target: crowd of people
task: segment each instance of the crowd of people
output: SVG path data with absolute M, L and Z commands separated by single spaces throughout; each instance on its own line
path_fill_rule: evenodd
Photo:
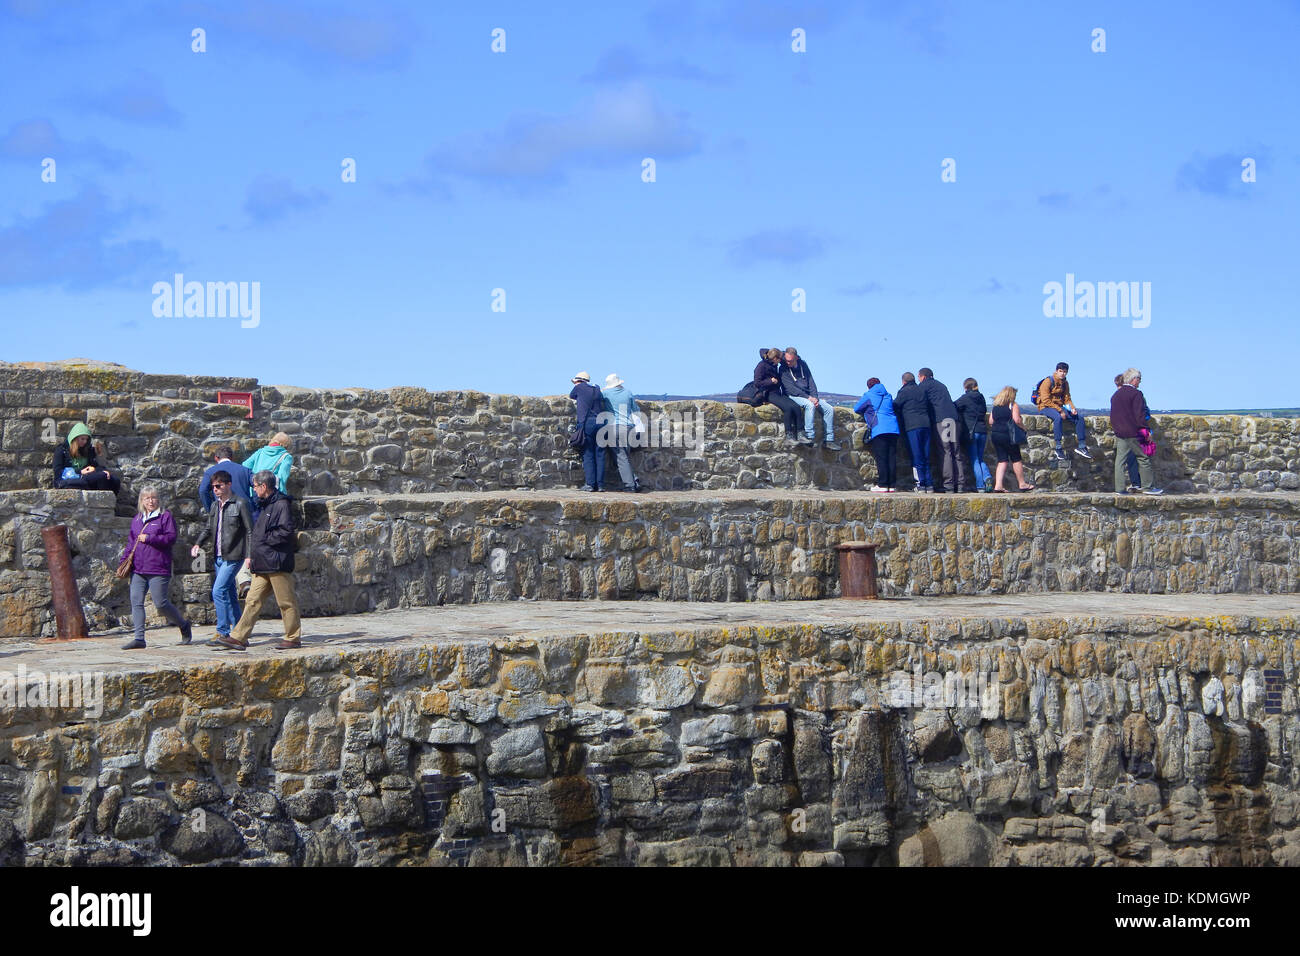
M 285 634 L 277 649 L 299 648 L 302 630 L 293 580 L 295 525 L 287 484 L 293 462 L 290 436 L 280 431 L 241 464 L 234 461 L 231 445 L 218 445 L 199 483 L 199 501 L 207 520 L 189 552 L 193 558 L 212 550 L 214 576 L 211 594 L 218 624 L 210 645 L 244 651 L 267 598 L 273 595 L 281 611 Z M 974 378 L 964 379 L 962 395 L 956 400 L 929 367 L 902 373 L 900 389 L 894 395 L 874 376 L 854 408 L 868 426 L 864 443 L 876 462 L 875 492 L 894 492 L 898 482 L 897 445 L 905 440 L 910 454 L 915 490 L 921 493 L 987 491 L 1004 494 L 1008 469 L 1022 492 L 1035 488 L 1025 477 L 1021 448 L 1027 439 L 1014 386 L 1004 386 L 989 404 Z M 119 573 L 129 577 L 134 636 L 122 649 L 145 649 L 145 599 L 148 595 L 161 615 L 180 630 L 182 644 L 192 643 L 192 625 L 167 598 L 178 527 L 156 483 L 141 487 Z M 576 421 L 569 440 L 582 456 L 586 492 L 604 490 L 606 449 L 613 451 L 623 491 L 641 492 L 629 452 L 634 434 L 645 428 L 635 397 L 617 373 L 607 375 L 604 389 L 594 386 L 587 371 L 572 378 Z M 832 403 L 821 399 L 809 364 L 793 349 L 761 349 L 758 366 L 737 399 L 755 406 L 771 404 L 782 410 L 785 438 L 791 444 L 816 445 L 816 418 L 822 419 L 822 447 L 837 451 Z M 1163 495 L 1154 480 L 1149 408 L 1140 389 L 1141 371 L 1133 367 L 1116 376 L 1109 417 L 1115 438 L 1114 482 L 1116 493 Z M 53 455 L 53 487 L 119 492 L 122 477 L 102 465 L 89 428 L 77 422 Z M 1084 418 L 1072 401 L 1065 361 L 1033 389 L 1033 406 L 1053 423 L 1054 458 L 1066 461 L 1063 445 L 1065 426 L 1074 425 L 1075 455 L 1090 460 Z M 990 441 L 996 453 L 997 465 L 990 474 L 984 456 Z M 931 444 L 938 449 L 941 466 L 931 474 Z M 240 584 L 248 587 L 241 607 Z
M 902 373 L 900 389 L 894 395 L 874 376 L 853 408 L 869 427 L 865 444 L 876 462 L 875 492 L 894 492 L 898 483 L 898 443 L 905 440 L 912 464 L 914 489 L 921 493 L 966 493 L 971 491 L 1005 493 L 1008 469 L 1015 480 L 1015 490 L 1030 491 L 1036 487 L 1026 479 L 1021 449 L 1027 440 L 1015 387 L 1003 386 L 989 404 L 974 378 L 964 379 L 962 395 L 957 400 L 929 367 Z M 811 369 L 794 347 L 760 349 L 752 380 L 737 394 L 737 400 L 755 407 L 770 404 L 781 409 L 785 439 L 789 444 L 816 445 L 816 419 L 822 419 L 822 447 L 837 451 L 843 446 L 835 439 L 833 405 L 821 399 Z M 615 413 L 619 429 L 631 426 L 622 409 L 636 407 L 617 375 L 610 374 L 604 391 L 590 384 L 590 376 L 583 371 L 572 379 L 577 421 L 574 434 L 580 433 L 586 492 L 604 489 L 605 447 L 614 448 L 625 490 L 642 490 L 632 473 L 625 430 L 602 443 L 598 419 L 603 411 Z M 1150 462 L 1155 449 L 1148 426 L 1151 415 L 1140 390 L 1141 373 L 1133 367 L 1115 377 L 1116 391 L 1111 400 L 1111 425 L 1116 438 L 1115 492 L 1160 495 Z M 1031 400 L 1037 412 L 1051 420 L 1054 442 L 1052 457 L 1059 462 L 1068 460 L 1064 447 L 1065 426 L 1074 426 L 1076 457 L 1091 461 L 1085 420 L 1071 398 L 1067 362 L 1061 362 L 1033 388 Z M 989 442 L 996 453 L 996 466 L 991 473 L 984 458 Z M 938 475 L 931 473 L 931 447 L 939 451 Z
M 241 464 L 233 461 L 233 449 L 227 443 L 217 447 L 199 485 L 199 501 L 206 518 L 200 537 L 189 548 L 193 558 L 212 551 L 214 576 L 211 592 L 217 619 L 216 633 L 208 645 L 246 651 L 252 629 L 261 615 L 266 598 L 273 593 L 281 613 L 285 634 L 277 649 L 301 647 L 300 618 L 293 584 L 295 525 L 290 496 L 285 491 L 293 462 L 290 437 L 281 431 Z M 178 529 L 173 513 L 163 506 L 163 490 L 155 483 L 145 483 L 139 490 L 136 509 L 119 565 L 119 575 L 129 578 L 133 633 L 123 650 L 145 649 L 146 595 L 163 617 L 180 631 L 180 644 L 192 642 L 192 625 L 168 598 Z M 70 429 L 66 442 L 56 448 L 53 461 L 55 488 L 120 491 L 121 477 L 100 466 L 89 428 L 79 422 Z M 241 606 L 239 590 L 241 577 L 248 590 Z

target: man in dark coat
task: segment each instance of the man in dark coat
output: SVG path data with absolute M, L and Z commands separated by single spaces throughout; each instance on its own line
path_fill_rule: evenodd
M 252 630 L 260 616 L 264 600 L 273 592 L 280 610 L 285 633 L 284 639 L 275 645 L 276 649 L 293 649 L 301 646 L 300 617 L 293 583 L 295 531 L 290 498 L 276 489 L 276 479 L 273 472 L 264 469 L 253 475 L 253 490 L 262 505 L 253 528 L 250 559 L 253 582 L 246 598 L 244 612 L 228 637 L 216 639 L 222 646 L 246 651 Z
M 947 387 L 934 378 L 932 370 L 928 368 L 921 368 L 918 374 L 918 383 L 925 395 L 928 410 L 934 425 L 936 439 L 940 445 L 942 457 L 943 489 L 950 493 L 966 492 L 968 488 L 966 475 L 967 457 L 960 440 L 957 411 Z

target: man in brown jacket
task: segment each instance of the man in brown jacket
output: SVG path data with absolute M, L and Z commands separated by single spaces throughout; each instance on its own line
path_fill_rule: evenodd
M 1036 404 L 1038 411 L 1052 421 L 1055 443 L 1054 457 L 1059 461 L 1067 460 L 1063 448 L 1063 422 L 1074 421 L 1077 443 L 1075 454 L 1085 459 L 1093 458 L 1086 448 L 1086 431 L 1084 419 L 1072 402 L 1067 376 L 1069 365 L 1059 361 L 1053 374 L 1043 379 L 1036 389 Z

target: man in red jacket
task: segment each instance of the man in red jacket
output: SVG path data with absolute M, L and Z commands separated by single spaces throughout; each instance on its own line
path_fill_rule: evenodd
M 1133 454 L 1137 462 L 1143 488 L 1143 495 L 1163 495 L 1163 489 L 1154 486 L 1154 476 L 1150 458 L 1142 450 L 1139 434 L 1144 422 L 1145 399 L 1138 387 L 1141 381 L 1141 372 L 1133 367 L 1123 372 L 1122 383 L 1111 398 L 1111 424 L 1115 439 L 1115 458 L 1114 477 L 1116 494 L 1124 494 L 1126 489 L 1126 471 L 1125 462 L 1129 454 Z

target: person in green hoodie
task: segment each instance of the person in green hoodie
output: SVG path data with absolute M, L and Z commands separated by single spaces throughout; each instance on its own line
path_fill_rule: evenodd
M 91 430 L 83 422 L 73 425 L 68 435 L 67 442 L 56 447 L 53 462 L 53 487 L 58 488 L 69 488 L 85 490 L 108 490 L 117 493 L 121 486 L 120 478 L 115 474 L 100 467 L 92 440 Z

